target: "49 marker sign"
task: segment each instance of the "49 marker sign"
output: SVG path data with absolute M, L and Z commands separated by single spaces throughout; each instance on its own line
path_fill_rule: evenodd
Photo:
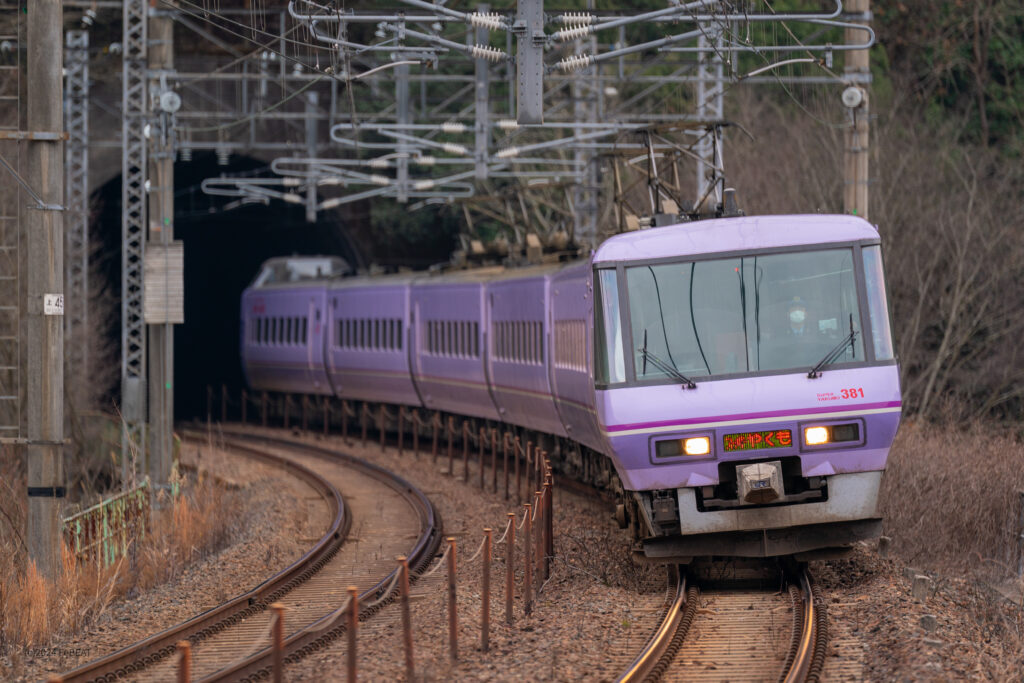
M 773 430 L 731 434 L 724 436 L 724 450 L 728 452 L 733 451 L 766 449 L 786 447 L 792 446 L 792 435 L 791 430 Z

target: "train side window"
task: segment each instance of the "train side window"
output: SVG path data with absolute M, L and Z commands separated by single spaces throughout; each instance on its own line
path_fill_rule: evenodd
M 615 383 L 625 381 L 625 356 L 623 348 L 617 277 L 616 271 L 609 269 L 596 270 L 595 305 L 594 337 L 595 345 L 595 381 L 599 383 Z
M 404 326 L 402 319 L 396 319 L 396 347 L 400 352 L 403 348 Z
M 302 318 L 302 341 L 304 344 L 308 343 L 308 318 Z
M 472 326 L 473 355 L 476 359 L 480 357 L 480 327 L 478 322 L 474 322 Z
M 863 250 L 863 257 L 868 307 L 874 351 L 876 360 L 892 360 L 894 356 L 890 318 L 887 303 L 886 288 L 880 246 L 867 246 Z

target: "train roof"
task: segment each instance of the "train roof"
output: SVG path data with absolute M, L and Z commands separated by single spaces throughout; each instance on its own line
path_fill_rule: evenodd
M 738 217 L 705 220 L 616 235 L 602 243 L 594 255 L 594 263 L 657 259 L 677 256 L 681 257 L 763 249 L 767 248 L 799 246 L 878 239 L 878 232 L 871 224 L 859 217 L 843 215 L 807 214 Z

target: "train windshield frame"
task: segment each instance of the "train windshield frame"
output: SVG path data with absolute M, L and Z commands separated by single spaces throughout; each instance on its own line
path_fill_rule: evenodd
M 853 332 L 854 338 L 828 367 L 845 367 L 894 362 L 883 278 L 877 244 L 835 243 L 789 248 L 619 263 L 610 268 L 597 265 L 595 280 L 600 311 L 595 322 L 596 385 L 677 383 L 679 374 L 697 381 L 761 375 L 784 374 L 809 370 Z

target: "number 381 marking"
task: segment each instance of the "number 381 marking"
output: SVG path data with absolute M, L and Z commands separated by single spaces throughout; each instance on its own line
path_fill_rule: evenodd
M 859 397 L 862 398 L 864 397 L 864 392 L 863 388 L 859 387 L 857 388 L 845 388 L 840 391 L 841 398 L 846 399 L 850 399 Z

